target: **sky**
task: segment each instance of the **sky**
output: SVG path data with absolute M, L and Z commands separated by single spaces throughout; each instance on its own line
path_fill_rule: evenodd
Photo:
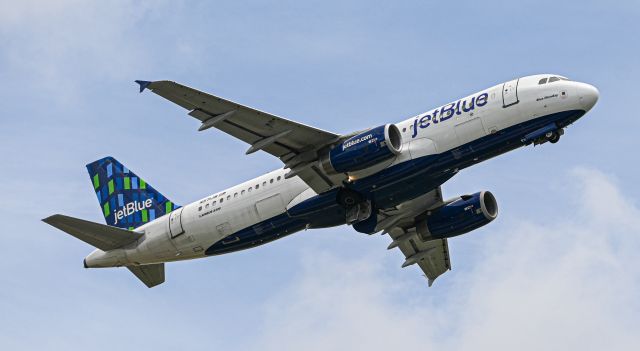
M 250 350 L 448 349 L 453 350 L 632 350 L 640 343 L 640 224 L 638 142 L 640 123 L 633 108 L 638 101 L 640 5 L 637 1 L 370 1 L 111 1 L 0 1 L 0 220 L 4 229 L 0 235 L 0 348 L 25 350 L 128 349 L 172 350 L 189 347 Z M 245 156 L 246 144 L 214 130 L 197 133 L 198 123 L 177 106 L 150 93 L 139 94 L 134 80 L 172 80 L 269 112 L 340 134 L 404 119 L 504 81 L 536 73 L 555 73 L 597 86 L 602 97 L 593 110 L 567 130 L 559 144 L 523 148 L 465 170 L 442 187 L 446 198 L 490 189 L 501 207 L 498 219 L 483 228 L 449 241 L 453 269 L 428 287 L 417 266 L 400 269 L 404 258 L 399 251 L 387 251 L 388 236 L 364 235 L 346 227 L 301 232 L 258 248 L 206 259 L 167 264 L 165 284 L 149 290 L 125 269 L 83 269 L 82 260 L 93 248 L 39 221 L 55 212 L 103 223 L 84 164 L 111 154 L 179 205 L 187 203 L 282 166 L 279 161 L 263 152 Z

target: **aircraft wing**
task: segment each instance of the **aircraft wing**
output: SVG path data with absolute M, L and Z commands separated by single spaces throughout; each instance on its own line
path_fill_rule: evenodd
M 421 269 L 428 280 L 429 288 L 436 278 L 451 269 L 451 266 L 447 239 L 440 239 L 425 241 L 421 239 L 417 233 L 409 231 L 407 234 L 412 234 L 411 237 L 399 244 L 398 247 L 405 256 L 405 261 L 401 267 L 405 267 L 416 263 Z M 395 237 L 391 236 L 395 241 L 400 234 Z
M 416 223 L 418 218 L 427 211 L 440 207 L 446 203 L 442 198 L 441 188 L 437 188 L 432 191 L 420 197 L 402 204 L 393 209 L 386 209 L 382 214 L 385 218 L 379 221 L 380 225 L 378 229 L 388 233 L 393 240 L 388 249 L 398 248 L 406 256 L 402 268 L 415 264 L 419 266 L 428 280 L 429 287 L 437 277 L 451 269 L 447 239 L 426 240 L 419 235 L 416 229 Z
M 199 130 L 205 130 L 213 127 L 241 140 L 251 145 L 245 153 L 248 154 L 262 150 L 275 156 L 284 162 L 286 168 L 292 169 L 286 177 L 298 176 L 319 194 L 339 184 L 344 176 L 329 176 L 318 167 L 318 150 L 340 140 L 340 135 L 302 124 L 239 104 L 171 81 L 136 81 L 140 86 L 140 91 L 147 89 L 189 110 L 189 115 L 197 119 L 202 123 Z

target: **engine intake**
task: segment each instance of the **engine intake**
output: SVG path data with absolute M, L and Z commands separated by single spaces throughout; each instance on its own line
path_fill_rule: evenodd
M 395 157 L 401 152 L 402 144 L 402 136 L 398 127 L 393 124 L 389 124 L 380 126 L 359 134 L 348 139 L 341 144 L 333 147 L 322 159 L 323 168 L 329 173 L 344 173 L 362 170 L 380 163 Z
M 483 226 L 494 220 L 498 214 L 498 207 L 496 199 L 490 191 L 483 191 L 470 195 L 464 195 L 457 199 L 440 208 L 434 212 L 425 219 L 419 222 L 416 228 L 419 234 L 424 238 L 447 238 L 467 233 Z

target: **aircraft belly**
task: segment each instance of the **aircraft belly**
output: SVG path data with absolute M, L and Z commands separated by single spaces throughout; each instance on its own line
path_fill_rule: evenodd
M 439 154 L 428 155 L 394 165 L 374 175 L 354 181 L 350 187 L 371 199 L 376 206 L 382 208 L 389 208 L 418 197 L 440 186 L 462 169 L 524 145 L 520 141 L 523 135 L 544 125 L 553 122 L 563 125 L 570 124 L 583 115 L 585 111 L 573 110 L 556 113 L 524 122 L 501 130 L 493 134 L 487 135 Z M 313 213 L 313 218 L 292 218 L 285 212 L 235 231 L 230 237 L 238 238 L 228 242 L 220 241 L 210 246 L 206 251 L 205 255 L 217 255 L 258 246 L 286 236 L 306 228 L 319 227 L 327 227 L 344 224 L 344 210 L 334 205 Z
M 562 126 L 566 126 L 581 117 L 586 112 L 579 110 L 570 110 L 556 113 L 537 118 L 506 128 L 456 147 L 448 151 L 437 154 L 428 155 L 395 165 L 372 176 L 354 181 L 351 188 L 363 194 L 370 194 L 377 207 L 388 208 L 417 197 L 430 191 L 441 185 L 456 174 L 460 170 L 525 145 L 521 141 L 522 136 L 547 124 L 555 122 Z

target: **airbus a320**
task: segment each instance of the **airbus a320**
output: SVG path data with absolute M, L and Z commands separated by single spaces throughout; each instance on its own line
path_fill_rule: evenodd
M 43 221 L 95 247 L 84 260 L 84 268 L 126 267 L 149 288 L 165 281 L 164 263 L 225 254 L 258 246 L 306 229 L 325 228 L 348 224 L 356 231 L 367 234 L 382 233 L 390 236 L 388 249 L 399 249 L 404 257 L 402 267 L 417 265 L 424 273 L 430 286 L 437 277 L 451 269 L 448 239 L 472 231 L 493 221 L 498 216 L 498 204 L 490 191 L 481 191 L 444 200 L 440 187 L 463 169 L 523 146 L 558 142 L 567 127 L 578 120 L 596 104 L 600 93 L 594 86 L 553 74 L 540 74 L 512 80 L 491 87 L 405 120 L 345 134 L 338 134 L 305 125 L 220 98 L 171 81 L 137 81 L 141 92 L 148 90 L 184 108 L 200 123 L 199 130 L 216 129 L 248 143 L 246 154 L 265 151 L 279 159 L 284 167 L 183 206 L 174 203 L 113 157 L 106 157 L 86 165 L 106 223 L 102 224 L 58 214 L 50 216 Z

